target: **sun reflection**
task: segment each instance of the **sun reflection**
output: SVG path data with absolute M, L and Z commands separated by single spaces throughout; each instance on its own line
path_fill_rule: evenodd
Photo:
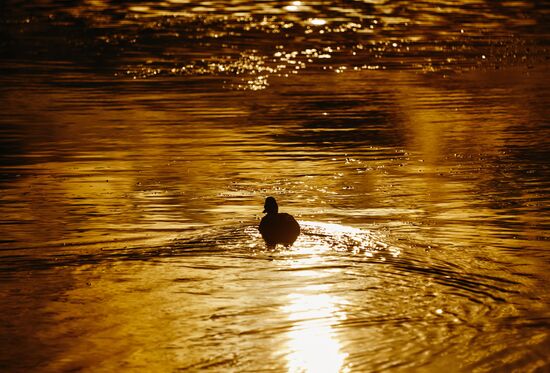
M 302 2 L 300 1 L 294 1 L 289 5 L 285 6 L 285 9 L 288 11 L 294 12 L 299 11 L 302 4 Z
M 289 353 L 287 356 L 288 372 L 346 372 L 350 370 L 344 365 L 347 354 L 341 351 L 340 343 L 331 325 L 333 325 L 346 317 L 345 313 L 339 310 L 337 306 L 338 302 L 336 298 L 326 293 L 309 294 L 303 293 L 289 294 L 290 302 L 284 309 L 288 314 L 289 319 L 295 324 L 288 334 L 289 339 L 288 344 Z M 309 289 L 313 290 L 322 291 L 325 289 Z
M 327 22 L 327 21 L 322 19 L 316 18 L 309 20 L 310 24 L 311 24 L 315 26 L 322 26 L 326 24 Z
M 289 295 L 282 309 L 292 326 L 286 334 L 287 368 L 289 372 L 349 372 L 352 365 L 347 361 L 348 353 L 344 351 L 341 338 L 337 328 L 347 319 L 347 302 L 345 298 L 334 295 L 334 276 L 340 269 L 326 267 L 326 253 L 349 252 L 362 256 L 383 260 L 388 255 L 398 256 L 399 252 L 378 239 L 372 232 L 341 224 L 300 221 L 304 233 L 291 249 L 293 254 L 289 264 L 295 277 L 299 277 L 298 282 L 306 284 Z
M 358 255 L 363 255 L 370 258 L 382 255 L 389 255 L 396 257 L 400 255 L 401 251 L 399 247 L 385 243 L 382 237 L 370 231 L 340 224 L 316 222 L 304 221 L 299 221 L 305 234 L 301 235 L 292 249 L 294 253 L 307 255 L 318 254 L 329 251 L 336 252 L 351 252 Z M 311 256 L 306 260 L 311 261 L 317 260 L 315 256 Z M 293 266 L 301 266 L 305 263 L 294 263 Z

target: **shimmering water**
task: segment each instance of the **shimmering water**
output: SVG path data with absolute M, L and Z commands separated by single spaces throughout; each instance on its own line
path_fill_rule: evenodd
M 205 2 L 10 1 L 2 3 L 0 19 L 0 226 L 0 370 L 5 371 L 351 371 L 548 371 L 550 367 L 550 254 L 549 233 L 550 149 L 548 51 L 549 8 L 545 2 L 471 1 L 460 2 L 398 1 L 278 2 L 217 1 Z M 256 230 L 265 196 L 276 196 L 282 209 L 299 219 L 303 233 L 293 247 L 267 250 Z

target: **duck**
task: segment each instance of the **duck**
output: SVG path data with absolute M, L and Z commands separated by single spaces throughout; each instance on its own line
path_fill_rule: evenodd
M 292 245 L 296 240 L 300 233 L 300 226 L 294 217 L 287 213 L 279 213 L 276 199 L 270 196 L 265 199 L 264 208 L 264 212 L 266 215 L 262 218 L 258 227 L 262 237 L 266 243 L 268 247 L 274 248 L 278 243 L 288 247 Z

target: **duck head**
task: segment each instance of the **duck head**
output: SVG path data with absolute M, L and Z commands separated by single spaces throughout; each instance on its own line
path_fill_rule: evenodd
M 272 214 L 277 214 L 278 212 L 278 206 L 276 201 L 274 197 L 267 197 L 264 204 L 264 209 L 263 213 Z

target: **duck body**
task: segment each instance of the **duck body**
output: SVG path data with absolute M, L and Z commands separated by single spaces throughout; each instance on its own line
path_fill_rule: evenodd
M 277 203 L 273 197 L 267 197 L 264 207 L 264 213 L 268 213 L 260 221 L 259 230 L 264 240 L 269 247 L 273 247 L 278 244 L 282 244 L 286 246 L 292 245 L 296 240 L 300 233 L 300 226 L 293 216 L 287 213 L 279 213 Z

